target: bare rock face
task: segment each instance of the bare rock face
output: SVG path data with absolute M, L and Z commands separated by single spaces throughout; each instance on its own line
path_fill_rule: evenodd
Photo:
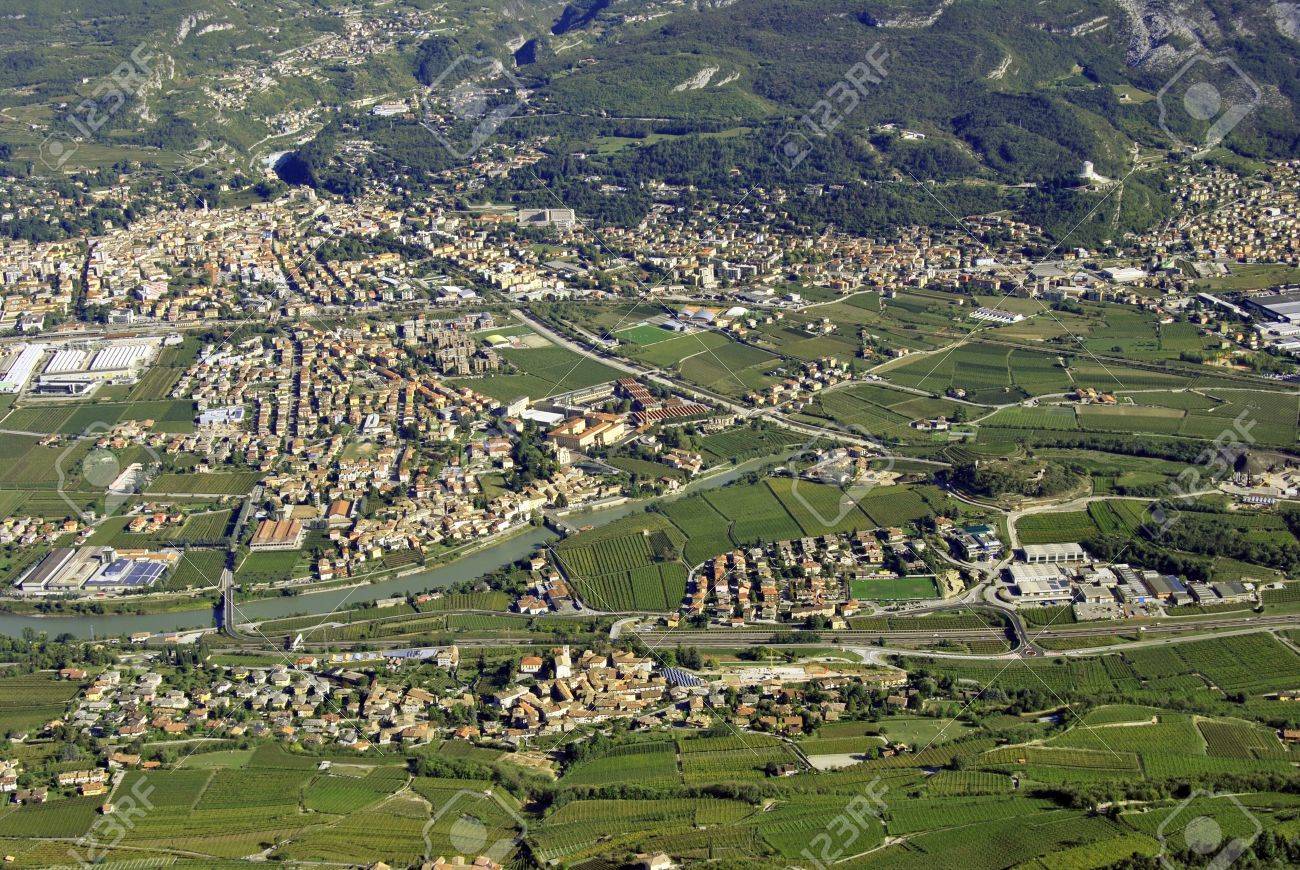
M 947 8 L 953 4 L 954 0 L 939 0 L 935 8 L 923 14 L 916 11 L 905 11 L 891 18 L 879 20 L 870 25 L 886 28 L 907 29 L 925 29 L 933 26 L 939 19 Z
M 1159 2 L 1155 0 L 1118 0 L 1118 6 L 1124 11 L 1129 41 L 1127 60 L 1130 65 L 1161 69 L 1173 66 L 1217 41 L 1222 35 L 1220 24 L 1209 10 L 1199 3 L 1182 0 L 1175 2 Z
M 1300 40 L 1300 3 L 1290 2 L 1278 2 L 1274 1 L 1271 9 L 1275 25 L 1281 34 L 1293 40 Z

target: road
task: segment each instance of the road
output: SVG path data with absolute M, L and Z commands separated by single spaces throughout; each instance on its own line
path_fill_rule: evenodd
M 582 343 L 561 334 L 522 309 L 512 309 L 511 314 L 550 341 L 564 348 L 632 376 L 655 383 L 678 394 L 687 396 L 699 402 L 720 407 L 744 419 L 761 417 L 779 426 L 816 439 L 829 438 L 867 448 L 880 450 L 880 445 L 873 440 L 839 429 L 828 429 L 789 419 L 777 409 L 747 405 L 664 374 L 661 370 L 636 364 L 618 356 Z M 948 468 L 949 463 L 927 460 L 910 460 Z
M 221 594 L 221 609 L 219 631 L 235 640 L 248 640 L 238 629 L 239 617 L 234 598 L 235 594 L 235 587 L 233 571 L 237 554 L 237 547 L 254 504 L 260 503 L 263 492 L 262 484 L 258 484 L 243 502 L 230 532 L 227 562 L 222 571 L 220 586 Z
M 755 415 L 756 408 L 741 405 L 729 399 L 691 385 L 682 383 L 663 374 L 660 370 L 635 364 L 615 355 L 602 352 L 561 334 L 551 328 L 532 315 L 520 309 L 512 309 L 511 314 L 553 343 L 629 375 L 657 383 L 663 387 L 688 396 L 701 402 L 720 406 L 731 412 L 747 417 Z

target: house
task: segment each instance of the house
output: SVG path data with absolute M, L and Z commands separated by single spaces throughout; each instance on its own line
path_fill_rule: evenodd
M 15 804 L 30 805 L 37 805 L 46 803 L 48 796 L 48 787 L 41 786 L 29 789 L 19 790 L 14 793 L 12 799 Z
M 458 667 L 459 659 L 459 649 L 455 644 L 451 646 L 440 648 L 435 657 L 435 662 L 438 667 L 449 669 L 453 669 Z
M 546 613 L 550 610 L 546 602 L 532 595 L 523 595 L 516 603 L 516 608 L 519 613 L 529 615 L 536 615 Z
M 668 855 L 661 852 L 652 854 L 640 853 L 636 855 L 638 870 L 671 870 L 677 866 Z
M 105 769 L 84 769 L 57 773 L 56 782 L 61 788 L 93 782 L 104 782 L 108 774 Z

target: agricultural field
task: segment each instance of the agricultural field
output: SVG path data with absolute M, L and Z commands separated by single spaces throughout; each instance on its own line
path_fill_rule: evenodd
M 1101 533 L 1132 534 L 1151 519 L 1146 504 L 1139 501 L 1115 500 L 1092 502 L 1084 511 L 1048 512 L 1028 515 L 1019 519 L 1016 528 L 1022 544 L 1038 544 L 1082 541 Z
M 173 572 L 166 580 L 166 588 L 170 590 L 215 587 L 219 584 L 222 570 L 226 562 L 226 554 L 223 550 L 209 549 L 186 548 Z
M 687 564 L 696 565 L 711 557 L 731 550 L 732 544 L 729 535 L 730 522 L 702 497 L 689 497 L 672 501 L 664 507 L 664 515 L 688 538 L 682 553 Z
M 1300 668 L 1300 654 L 1270 635 L 1252 634 L 1239 636 L 1190 642 L 1163 649 L 1140 649 L 1125 653 L 1139 676 L 1149 679 L 1165 679 L 1183 676 L 1200 676 L 1222 692 L 1254 695 L 1289 688 Z
M 0 428 L 31 432 L 57 433 L 70 435 L 93 434 L 104 431 L 116 423 L 128 421 L 153 421 L 153 431 L 180 433 L 193 431 L 195 411 L 193 402 L 183 400 L 159 399 L 147 401 L 45 404 L 13 409 L 0 422 Z
M 622 745 L 601 756 L 581 763 L 566 771 L 562 784 L 568 786 L 597 786 L 632 781 L 648 786 L 680 783 L 681 777 L 678 768 L 677 744 L 667 740 L 653 740 Z
M 1016 429 L 1037 430 L 1079 430 L 1080 424 L 1074 408 L 1048 405 L 1041 405 L 1032 407 L 1018 406 L 1000 410 L 982 421 L 980 426 Z
M 520 396 L 527 396 L 536 400 L 560 393 L 614 380 L 621 375 L 618 371 L 585 356 L 555 345 L 535 348 L 504 348 L 497 352 L 515 369 L 514 373 L 452 379 L 452 383 L 501 401 L 510 401 Z
M 802 536 L 803 531 L 798 524 L 765 483 L 755 485 L 726 487 L 707 493 L 704 497 L 717 512 L 731 521 L 730 535 L 734 544 L 741 545 L 762 541 L 790 540 Z
M 667 502 L 661 509 L 625 518 L 600 528 L 578 533 L 554 546 L 558 562 L 581 596 L 596 610 L 656 611 L 675 610 L 684 595 L 687 569 L 719 554 L 756 543 L 907 524 L 937 512 L 943 495 L 934 487 L 891 486 L 874 489 L 856 501 L 837 488 L 788 478 L 771 478 L 756 483 L 736 484 Z M 910 578 L 874 586 L 875 597 L 882 600 L 932 598 L 939 594 L 931 578 Z
M 938 513 L 950 513 L 948 499 L 937 487 L 929 486 L 912 487 L 899 485 L 874 487 L 858 500 L 858 508 L 872 520 L 873 525 L 885 528 L 906 526 L 923 518 Z
M 677 608 L 685 594 L 687 568 L 681 561 L 681 550 L 685 537 L 663 514 L 645 513 L 614 522 L 604 527 L 579 534 L 560 543 L 554 551 L 560 566 L 583 600 L 592 608 L 605 611 L 636 610 L 662 612 Z
M 692 738 L 679 741 L 678 746 L 683 782 L 688 785 L 722 781 L 740 781 L 766 778 L 764 771 L 769 764 L 797 764 L 797 757 L 787 745 L 773 738 L 761 735 L 737 733 L 729 736 Z
M 804 535 L 815 535 L 844 532 L 873 527 L 878 524 L 863 512 L 858 503 L 849 493 L 833 487 L 790 478 L 774 478 L 767 481 L 768 486 L 785 509 L 795 519 Z
M 38 672 L 19 676 L 0 677 L 0 735 L 19 734 L 62 716 L 69 701 L 76 695 L 80 688 L 77 683 L 58 679 L 55 674 Z
M 42 805 L 24 807 L 19 810 L 0 815 L 0 837 L 33 838 L 77 838 L 89 831 L 97 816 L 102 802 L 91 798 L 70 797 L 51 801 Z
M 163 473 L 153 480 L 147 490 L 149 494 L 195 495 L 245 495 L 258 483 L 262 475 L 256 472 L 207 472 L 203 473 Z
M 964 389 L 972 401 L 988 404 L 1004 404 L 1033 396 L 1067 391 L 1075 386 L 1060 357 L 1049 353 L 1018 349 L 975 341 L 951 350 L 911 360 L 890 368 L 886 376 L 892 383 L 942 394 L 951 387 Z
M 718 332 L 706 330 L 672 337 L 647 344 L 628 344 L 622 350 L 629 358 L 654 367 L 675 371 L 686 380 L 727 395 L 741 395 L 772 382 L 769 372 L 781 364 L 781 357 L 761 349 L 742 344 Z
M 248 553 L 237 561 L 235 569 L 236 580 L 241 583 L 268 583 L 300 576 L 309 576 L 311 568 L 309 555 L 301 551 L 264 551 Z
M 802 442 L 797 435 L 786 430 L 773 427 L 756 429 L 749 427 L 738 427 L 700 438 L 698 446 L 702 454 L 716 462 L 742 462 L 749 459 L 773 455 Z
M 1193 390 L 1121 393 L 1119 404 L 1017 406 L 1000 410 L 979 422 L 985 436 L 1078 431 L 1123 435 L 1152 435 L 1209 441 L 1223 436 L 1249 440 L 1264 446 L 1293 447 L 1298 435 L 1297 420 L 1300 415 L 1300 394 L 1219 386 L 1209 386 Z
M 1034 514 L 1020 518 L 1016 525 L 1016 530 L 1021 544 L 1040 544 L 1081 541 L 1097 533 L 1097 528 L 1088 510 L 1065 512 L 1050 512 Z
M 686 470 L 676 468 L 665 463 L 628 456 L 615 455 L 607 457 L 608 463 L 616 468 L 644 481 L 655 481 L 665 478 L 679 480 L 684 480 L 690 475 Z
M 872 384 L 857 384 L 825 391 L 817 396 L 809 407 L 803 410 L 802 415 L 821 425 L 831 424 L 876 437 L 914 441 L 948 440 L 946 434 L 935 435 L 912 428 L 912 422 L 943 417 L 951 421 L 959 421 L 978 414 L 980 409 L 946 399 L 921 397 L 901 390 L 892 390 Z

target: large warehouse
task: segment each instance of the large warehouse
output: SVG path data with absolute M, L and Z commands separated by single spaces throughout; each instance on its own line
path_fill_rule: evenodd
M 1245 297 L 1244 305 L 1253 313 L 1268 319 L 1296 323 L 1300 323 L 1300 289 L 1292 289 L 1273 293 L 1259 294 Z
M 0 393 L 14 394 L 20 392 L 31 377 L 46 349 L 43 344 L 22 345 L 20 348 L 0 359 Z

